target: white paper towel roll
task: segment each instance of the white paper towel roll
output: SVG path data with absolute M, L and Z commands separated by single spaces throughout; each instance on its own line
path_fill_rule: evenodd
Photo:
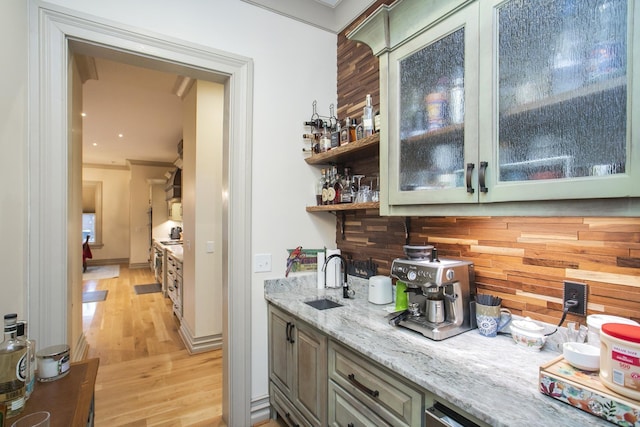
M 324 278 L 324 272 L 322 269 L 324 264 L 325 258 L 325 252 L 323 251 L 317 253 L 317 288 L 320 289 L 324 289 L 325 285 Z
M 341 261 L 338 257 L 334 257 L 327 265 L 326 270 L 326 288 L 336 288 L 342 286 L 341 279 Z M 326 257 L 329 258 L 330 256 L 335 254 L 340 255 L 342 250 L 338 249 L 332 250 L 327 249 L 326 253 Z M 323 276 L 324 278 L 324 271 Z

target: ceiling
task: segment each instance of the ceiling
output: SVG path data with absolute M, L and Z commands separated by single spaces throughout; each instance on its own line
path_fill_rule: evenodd
M 191 81 L 171 72 L 157 71 L 152 63 L 149 68 L 130 65 L 128 61 L 123 62 L 98 56 L 77 55 L 83 83 L 83 163 L 117 166 L 127 166 L 127 161 L 172 163 L 178 158 L 177 145 L 182 138 L 182 100 L 180 96 Z M 248 3 L 320 28 L 337 33 L 367 9 L 376 0 L 242 0 Z
M 172 162 L 178 158 L 177 145 L 182 138 L 182 99 L 173 91 L 179 76 L 172 74 L 134 66 L 101 58 L 94 58 L 96 79 L 88 79 L 83 86 L 83 163 L 88 164 L 126 165 L 127 160 L 153 162 Z

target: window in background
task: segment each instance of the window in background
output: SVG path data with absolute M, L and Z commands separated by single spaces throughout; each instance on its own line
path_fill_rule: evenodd
M 102 246 L 102 182 L 98 181 L 83 181 L 82 200 L 83 217 L 82 224 L 82 242 L 84 242 L 88 234 L 90 237 L 89 241 L 93 247 Z

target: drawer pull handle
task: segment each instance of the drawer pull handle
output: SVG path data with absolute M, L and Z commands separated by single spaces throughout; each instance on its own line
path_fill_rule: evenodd
M 285 415 L 286 418 L 290 420 L 291 420 L 291 417 L 289 412 L 288 411 Z M 299 424 L 294 424 L 295 427 L 299 427 Z
M 366 393 L 375 398 L 379 397 L 379 391 L 377 390 L 372 390 L 365 386 L 355 379 L 355 373 L 354 375 L 353 373 L 348 375 L 348 379 L 358 388 L 362 391 Z

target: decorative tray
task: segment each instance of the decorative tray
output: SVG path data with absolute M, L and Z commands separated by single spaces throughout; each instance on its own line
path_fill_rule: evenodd
M 581 370 L 570 365 L 563 357 L 558 357 L 540 367 L 539 378 L 539 388 L 542 393 L 616 425 L 628 427 L 640 427 L 640 401 L 633 400 L 619 394 L 603 385 L 599 378 L 599 373 Z

